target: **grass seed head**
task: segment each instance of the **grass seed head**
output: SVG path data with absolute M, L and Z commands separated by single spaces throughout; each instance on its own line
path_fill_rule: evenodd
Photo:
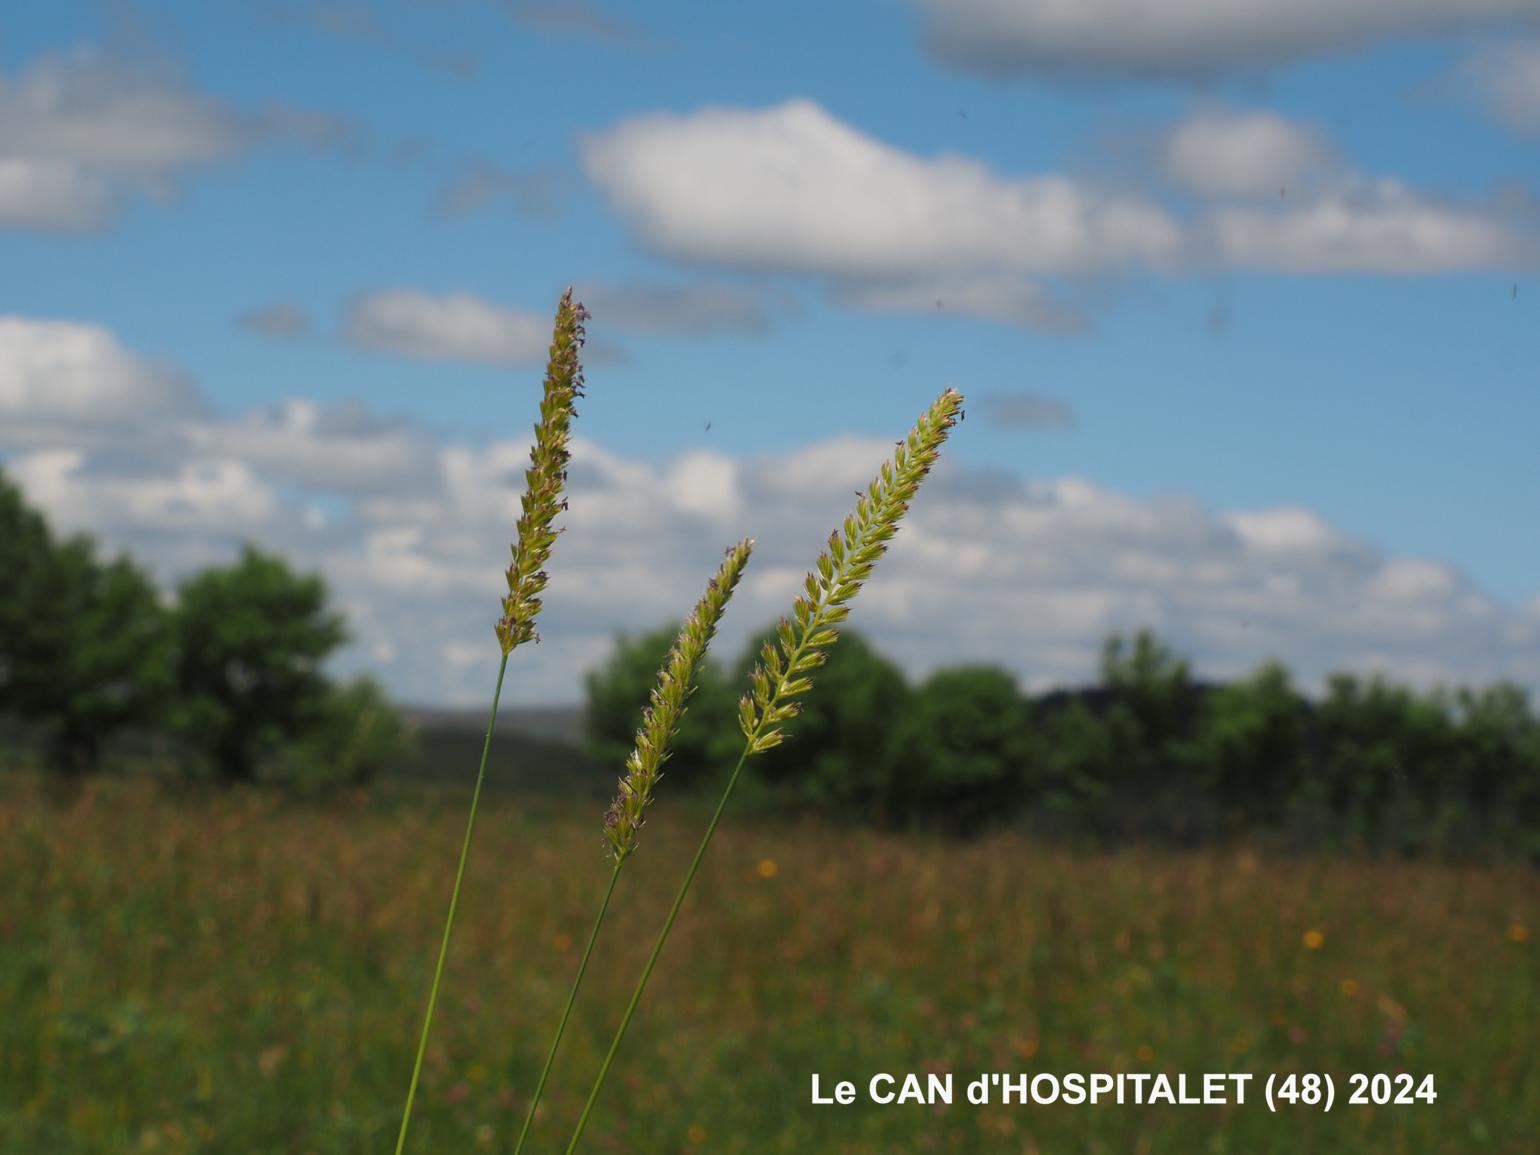
M 750 689 L 740 700 L 739 721 L 752 755 L 771 749 L 783 741 L 782 723 L 796 716 L 800 706 L 794 699 L 812 688 L 810 672 L 822 665 L 838 636 L 837 626 L 849 615 L 849 603 L 869 576 L 878 558 L 884 553 L 921 482 L 930 471 L 950 430 L 962 416 L 963 395 L 950 387 L 942 393 L 912 429 L 864 493 L 858 491 L 856 509 L 832 535 L 794 604 L 791 618 L 780 621 L 775 642 L 765 643 L 759 663 L 750 676 Z
M 652 801 L 652 792 L 669 753 L 668 748 L 694 690 L 698 673 L 719 621 L 747 562 L 754 543 L 746 538 L 728 550 L 725 559 L 682 628 L 659 673 L 657 686 L 652 690 L 632 753 L 628 756 L 625 775 L 620 779 L 618 793 L 605 818 L 605 831 L 612 856 L 618 864 L 635 850 L 645 811 Z
M 548 581 L 544 568 L 559 530 L 552 527 L 556 514 L 567 507 L 562 495 L 567 474 L 569 432 L 577 398 L 583 396 L 584 381 L 579 355 L 586 333 L 583 323 L 590 315 L 580 303 L 574 303 L 570 286 L 561 298 L 556 315 L 530 467 L 526 471 L 527 484 L 507 575 L 508 592 L 495 630 L 505 656 L 524 641 L 539 641 L 533 624 L 543 603 L 540 597 Z

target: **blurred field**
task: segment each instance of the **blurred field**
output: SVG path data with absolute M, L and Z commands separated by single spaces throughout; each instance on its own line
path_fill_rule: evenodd
M 591 1152 L 1101 1152 L 1131 1155 L 1534 1152 L 1540 1121 L 1540 878 L 1526 870 L 1260 860 L 1245 851 L 1078 856 L 1004 836 L 964 845 L 742 819 L 721 831 L 583 1144 Z M 0 776 L 0 1150 L 7 1152 L 379 1152 L 391 1150 L 462 826 L 463 793 L 398 787 L 347 807 L 303 810 L 253 792 L 176 799 L 148 782 L 101 781 L 67 804 L 46 801 L 33 778 Z M 596 807 L 498 797 L 484 809 L 410 1149 L 467 1152 L 508 1149 L 606 875 Z M 961 1100 L 964 1081 L 978 1071 L 1331 1071 L 1402 1071 L 1437 1076 L 1438 1103 L 1272 1115 L 1258 1102 L 1242 1107 L 972 1107 Z M 702 823 L 664 798 L 624 879 L 531 1149 L 559 1151 Z M 808 1081 L 930 1070 L 958 1073 L 958 1106 L 810 1107 Z

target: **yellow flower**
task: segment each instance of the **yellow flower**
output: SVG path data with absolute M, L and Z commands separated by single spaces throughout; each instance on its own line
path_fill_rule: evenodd
M 1142 1063 L 1148 1063 L 1153 1059 L 1154 1055 L 1153 1048 L 1146 1044 L 1140 1044 L 1135 1051 L 1135 1056 L 1138 1061 Z
M 1312 929 L 1304 933 L 1302 937 L 1303 946 L 1307 949 L 1312 950 L 1320 950 L 1324 945 L 1325 941 L 1325 937 L 1323 933 L 1317 930 Z
M 1523 924 L 1515 922 L 1508 929 L 1508 938 L 1515 943 L 1522 943 L 1528 940 L 1529 934 L 1528 928 Z
M 776 862 L 768 858 L 760 861 L 757 866 L 756 870 L 760 877 L 767 880 L 775 877 L 778 873 L 778 866 Z
M 1341 981 L 1339 989 L 1342 995 L 1349 998 L 1355 997 L 1359 991 L 1359 985 L 1357 981 L 1351 978 L 1346 978 Z
M 692 1124 L 689 1128 L 687 1134 L 687 1138 L 690 1144 L 694 1146 L 698 1146 L 704 1142 L 706 1138 L 706 1130 L 698 1124 Z

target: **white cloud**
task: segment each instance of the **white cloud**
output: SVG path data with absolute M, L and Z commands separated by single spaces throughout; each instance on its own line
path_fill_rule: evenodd
M 1191 268 L 1239 268 L 1284 273 L 1352 273 L 1422 275 L 1527 264 L 1540 257 L 1536 233 L 1506 210 L 1492 204 L 1453 201 L 1427 196 L 1395 179 L 1363 174 L 1335 155 L 1316 129 L 1274 114 L 1210 109 L 1183 120 L 1163 136 L 1159 160 L 1166 176 L 1196 200 L 1189 230 L 1186 264 Z
M 1165 260 L 1175 253 L 1181 236 L 1175 223 L 1158 207 L 1130 198 L 1101 193 L 1059 176 L 1000 178 L 978 162 L 954 156 L 921 158 L 885 144 L 841 122 L 810 101 L 796 100 L 764 110 L 708 109 L 688 116 L 656 115 L 630 120 L 582 142 L 584 168 L 649 247 L 683 260 L 754 270 L 789 272 L 856 280 L 909 279 L 982 272 L 1057 273 Z
M 14 79 L 0 78 L 0 227 L 72 230 L 90 229 L 106 223 L 124 197 L 132 195 L 167 196 L 183 172 L 222 159 L 241 147 L 245 134 L 237 117 L 221 103 L 189 91 L 163 71 L 131 67 L 95 54 L 45 58 Z
M 435 450 L 426 439 L 400 424 L 380 420 L 356 402 L 326 408 L 311 400 L 294 398 L 266 411 L 253 412 L 234 420 L 188 422 L 181 428 L 187 444 L 196 454 L 239 459 L 286 483 L 343 493 L 373 493 L 421 486 L 433 480 Z
M 1205 196 L 1275 196 L 1292 185 L 1297 195 L 1301 181 L 1329 164 L 1331 155 L 1317 133 L 1274 113 L 1227 114 L 1209 113 L 1190 118 L 1172 130 L 1164 148 L 1163 167 L 1168 177 L 1183 188 Z
M 801 275 L 823 283 L 835 303 L 851 308 L 979 317 L 1038 330 L 1071 332 L 1089 329 L 1088 319 L 1049 291 L 1048 284 L 1148 269 L 1179 273 L 1231 267 L 1284 273 L 1428 274 L 1527 263 L 1539 256 L 1534 231 L 1490 204 L 1444 202 L 1393 180 L 1362 175 L 1335 157 L 1317 130 L 1269 113 L 1201 112 L 1163 134 L 1157 162 L 1188 202 L 1180 213 L 1147 196 L 1115 192 L 1062 175 L 1005 176 L 958 156 L 920 157 L 875 139 L 801 99 L 763 110 L 713 108 L 686 115 L 657 115 L 628 120 L 581 143 L 585 169 L 646 248 L 685 263 L 737 271 Z
M 454 293 L 438 296 L 407 288 L 369 293 L 355 300 L 348 311 L 347 338 L 361 348 L 432 360 L 462 360 L 501 363 L 537 362 L 545 356 L 550 338 L 550 316 L 501 306 L 469 293 Z
M 1099 646 L 1108 632 L 1153 627 L 1209 678 L 1240 675 L 1270 656 L 1284 660 L 1313 688 L 1333 669 L 1381 668 L 1403 679 L 1486 683 L 1505 676 L 1540 690 L 1540 599 L 1518 608 L 1491 599 L 1451 566 L 1431 559 L 1390 556 L 1300 507 L 1217 511 L 1190 500 L 1136 500 L 1075 477 L 1026 484 L 1000 472 L 969 472 L 947 456 L 933 475 L 856 607 L 853 622 L 918 676 L 944 663 L 1000 662 L 1032 687 L 1091 679 Z M 145 559 L 165 580 L 230 556 L 247 537 L 325 575 L 356 633 L 351 665 L 394 654 L 384 674 L 399 696 L 424 703 L 483 699 L 496 648 L 493 633 L 530 445 L 515 438 L 477 446 L 440 442 L 358 406 L 324 407 L 296 398 L 268 411 L 229 418 L 194 412 L 104 330 L 66 328 L 63 347 L 95 350 L 85 364 L 104 366 L 100 383 L 78 388 L 63 408 L 53 395 L 17 387 L 16 360 L 5 357 L 3 430 L 51 421 L 52 440 L 26 443 L 5 470 L 62 528 L 89 530 Z M 759 458 L 696 449 L 662 461 L 637 458 L 579 437 L 573 444 L 567 497 L 540 629 L 546 643 L 521 654 L 515 701 L 577 699 L 584 667 L 604 658 L 615 628 L 646 629 L 684 615 L 733 540 L 756 537 L 755 556 L 716 650 L 732 656 L 753 632 L 785 612 L 828 535 L 893 448 L 887 439 L 842 437 Z M 168 420 L 115 425 L 113 439 L 89 439 L 88 399 L 103 412 L 123 412 L 147 398 Z
M 1225 266 L 1300 273 L 1342 273 L 1423 274 L 1531 264 L 1540 252 L 1534 235 L 1518 232 L 1482 209 L 1431 201 L 1392 179 L 1355 183 L 1285 207 L 1222 206 L 1204 221 L 1214 260 Z
M 44 449 L 24 455 L 6 464 L 6 469 L 28 496 L 67 529 L 104 529 L 113 535 L 173 531 L 199 533 L 257 532 L 272 522 L 280 507 L 277 498 L 245 462 L 223 459 L 196 461 L 182 464 L 162 476 L 140 477 L 90 473 L 85 450 Z
M 29 444 L 53 439 L 61 428 L 68 428 L 73 436 L 100 435 L 124 424 L 155 422 L 191 413 L 197 406 L 195 387 L 167 367 L 156 365 L 124 348 L 108 330 L 96 325 L 64 320 L 43 320 L 0 314 L 0 444 Z
M 1147 78 L 1188 79 L 1275 65 L 1306 56 L 1352 50 L 1385 40 L 1452 33 L 1540 15 L 1536 0 L 1293 0 L 1288 4 L 1264 0 L 1072 0 L 917 0 L 925 16 L 925 45 L 934 56 L 956 67 L 1000 76 L 1030 72 L 1111 74 Z
M 1540 37 L 1521 40 L 1517 39 L 1478 51 L 1467 61 L 1467 71 L 1486 100 L 1500 117 L 1519 131 L 1540 133 Z

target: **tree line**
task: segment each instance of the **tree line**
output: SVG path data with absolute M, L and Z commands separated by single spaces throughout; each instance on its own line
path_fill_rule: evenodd
M 1053 835 L 1105 843 L 1135 838 L 1190 845 L 1247 833 L 1296 849 L 1349 849 L 1462 856 L 1519 855 L 1540 861 L 1540 725 L 1523 688 L 1512 684 L 1419 692 L 1378 677 L 1336 673 L 1319 702 L 1306 698 L 1282 663 L 1266 662 L 1248 677 L 1221 685 L 1198 682 L 1187 663 L 1148 631 L 1105 641 L 1094 687 L 1024 695 L 1012 673 L 992 665 L 967 665 L 939 670 L 917 685 L 853 630 L 846 632 L 817 676 L 820 688 L 789 728 L 790 739 L 755 768 L 775 804 L 815 807 L 824 813 L 897 828 L 935 828 L 964 834 L 1004 823 Z M 586 678 L 586 727 L 592 755 L 617 766 L 633 741 L 637 709 L 678 627 L 671 627 L 619 638 L 609 662 Z M 737 749 L 735 700 L 769 630 L 726 667 L 709 664 L 664 771 L 681 786 L 722 773 Z
M 891 827 L 970 832 L 1006 823 L 1054 835 L 1109 842 L 1134 837 L 1189 843 L 1267 831 L 1291 843 L 1447 853 L 1499 851 L 1540 860 L 1540 724 L 1522 687 L 1510 684 L 1419 692 L 1379 678 L 1337 673 L 1318 702 L 1299 692 L 1287 668 L 1273 661 L 1229 685 L 1205 684 L 1151 632 L 1106 640 L 1094 686 L 1026 696 L 1008 670 L 984 664 L 943 668 L 916 685 L 856 631 L 845 631 L 784 744 L 755 763 L 765 802 Z M 95 769 L 110 744 L 126 735 L 166 738 L 187 769 L 219 782 L 275 781 L 315 792 L 366 783 L 411 743 L 411 732 L 380 686 L 369 677 L 337 683 L 322 668 L 348 636 L 319 576 L 294 573 L 282 559 L 248 547 L 235 562 L 192 573 L 166 598 L 132 557 L 103 558 L 89 536 L 60 538 L 0 471 L 0 723 L 19 723 L 40 739 L 46 760 L 65 777 Z M 601 767 L 620 768 L 633 742 L 640 713 L 678 626 L 618 638 L 610 659 L 585 679 L 587 751 Z M 732 662 L 707 661 L 665 770 L 676 788 L 700 784 L 729 768 L 739 749 L 736 701 L 769 629 Z
M 299 787 L 319 790 L 364 782 L 406 738 L 405 724 L 378 684 L 367 677 L 339 684 L 324 674 L 322 663 L 348 639 L 345 623 L 329 606 L 322 578 L 294 573 L 283 560 L 248 546 L 234 564 L 207 567 L 182 581 L 168 602 L 142 567 L 126 555 L 103 559 L 91 537 L 59 538 L 41 514 L 26 504 L 18 488 L 0 472 L 0 713 L 40 737 L 46 761 L 59 773 L 75 777 L 97 768 L 108 745 L 123 734 L 170 736 L 185 766 L 223 783 L 252 782 L 261 775 Z

